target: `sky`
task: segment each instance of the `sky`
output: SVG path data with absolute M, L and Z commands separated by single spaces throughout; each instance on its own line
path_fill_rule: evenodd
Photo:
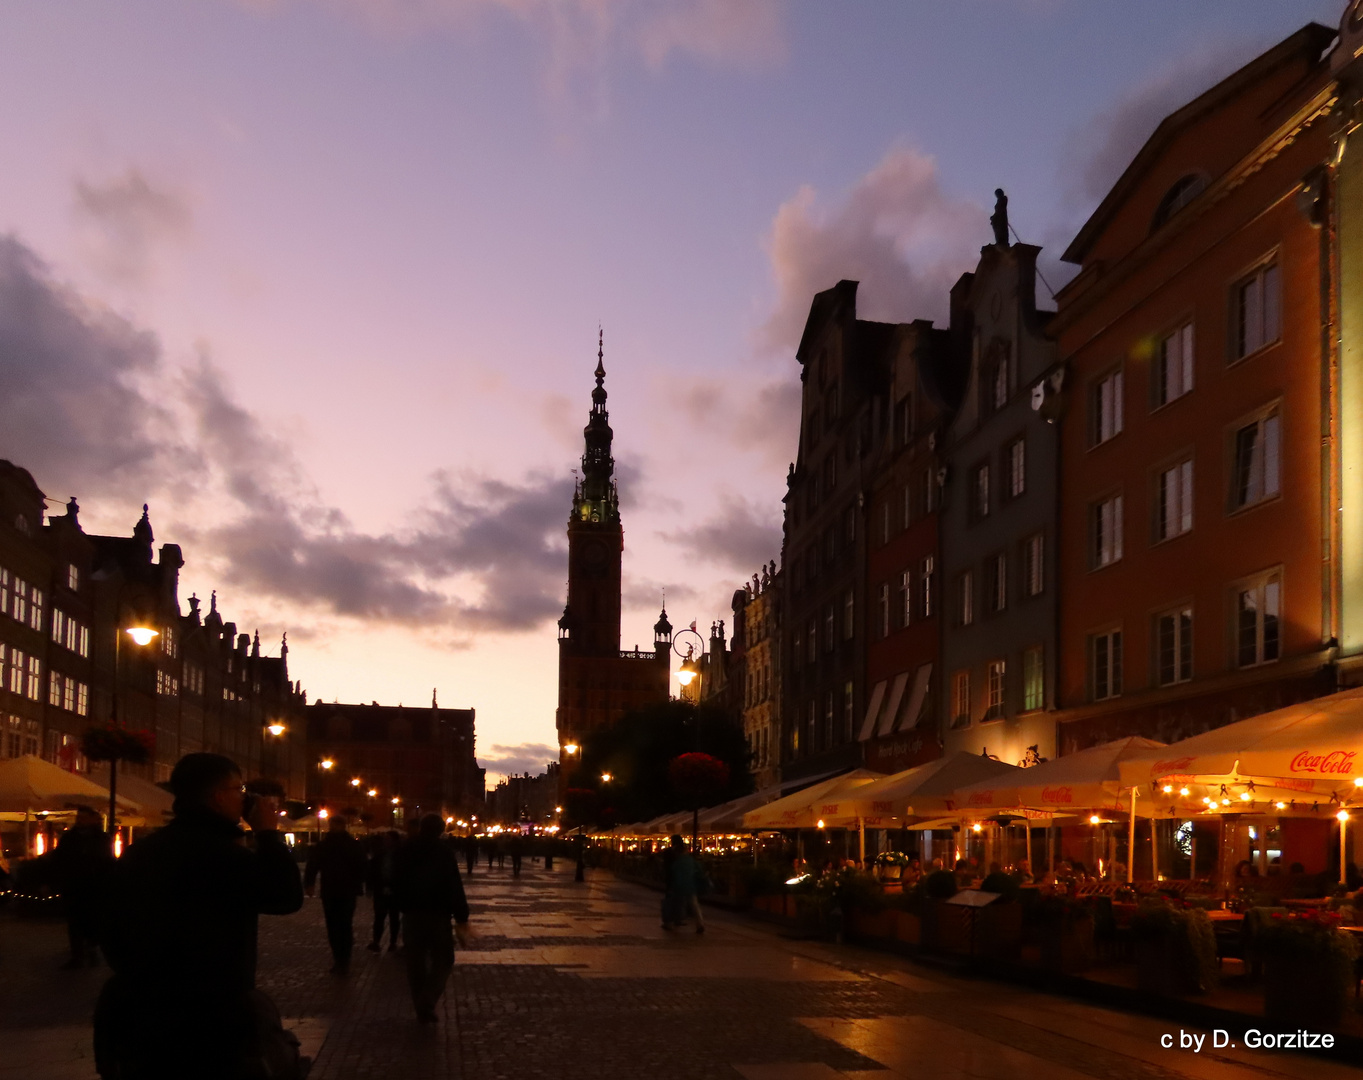
M 220 610 L 275 656 L 287 630 L 291 672 L 313 699 L 440 705 L 477 709 L 478 756 L 490 782 L 556 758 L 556 620 L 566 597 L 566 520 L 601 331 L 626 541 L 622 647 L 648 643 L 664 591 L 675 626 L 727 617 L 730 594 L 780 550 L 781 497 L 799 426 L 798 338 L 813 294 L 845 277 L 860 280 L 859 315 L 889 321 L 945 317 L 947 290 L 988 241 L 994 188 L 1004 187 L 1019 237 L 1042 246 L 1043 306 L 1071 272 L 1057 256 L 1162 117 L 1310 20 L 1337 26 L 1343 0 L 1144 0 L 1137 5 L 1071 0 L 234 0 L 66 0 L 59 4 L 0 3 L 0 456 L 29 469 L 56 511 L 75 494 L 86 531 L 127 535 L 147 502 L 158 542 L 182 545 L 181 599 L 217 590 Z

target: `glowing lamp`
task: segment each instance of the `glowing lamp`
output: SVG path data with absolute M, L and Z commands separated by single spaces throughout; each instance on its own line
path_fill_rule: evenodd
M 602 782 L 608 783 L 613 780 L 613 775 L 608 772 L 603 772 L 601 775 Z
M 696 672 L 688 669 L 682 669 L 676 673 L 676 677 L 679 683 L 684 687 L 689 686 L 696 676 Z
M 329 816 L 329 812 L 325 807 L 318 810 L 316 815 L 319 820 L 326 820 Z
M 1342 809 L 1337 812 L 1336 817 L 1341 823 L 1346 822 L 1350 816 L 1347 810 Z
M 1170 793 L 1174 790 L 1171 785 L 1164 785 L 1162 789 L 1164 793 Z
M 1223 806 L 1230 806 L 1232 801 L 1228 798 L 1226 798 L 1221 800 Z
M 319 763 L 321 768 L 324 770 L 329 770 L 333 768 L 335 764 L 334 759 L 326 758 Z
M 149 627 L 136 626 L 125 629 L 125 631 L 138 646 L 144 646 L 148 644 L 159 635 L 158 631 Z
M 454 824 L 456 820 L 452 817 L 446 817 L 446 825 Z
M 359 787 L 361 784 L 361 779 L 355 776 L 350 782 L 351 787 Z
M 1181 796 L 1187 797 L 1190 793 L 1188 787 L 1182 787 L 1179 792 Z
M 1090 824 L 1095 825 L 1099 824 L 1101 822 L 1101 818 L 1095 814 L 1090 816 L 1089 820 Z
M 1281 810 L 1286 809 L 1287 805 L 1285 802 L 1279 801 L 1275 803 L 1276 809 Z
M 555 813 L 562 813 L 564 809 L 560 806 L 556 806 L 555 809 Z
M 1355 787 L 1363 787 L 1363 776 L 1355 778 L 1353 782 Z
M 819 819 L 816 824 L 816 827 L 821 830 L 825 828 L 825 824 L 823 819 Z
M 379 791 L 375 788 L 368 789 L 367 795 L 372 798 L 373 797 L 377 797 Z
M 273 736 L 277 737 L 282 735 L 286 729 L 284 724 L 276 722 L 267 726 L 266 730 Z
M 1241 801 L 1249 801 L 1253 798 L 1250 793 L 1246 791 L 1241 793 L 1239 797 L 1240 797 Z
M 982 830 L 982 825 L 979 823 L 974 823 L 972 826 L 972 830 L 977 833 L 980 833 Z
M 400 801 L 400 797 L 394 796 L 391 800 L 392 805 L 398 805 Z
M 567 754 L 572 755 L 577 753 L 579 749 L 578 743 L 566 743 L 563 747 L 564 752 Z

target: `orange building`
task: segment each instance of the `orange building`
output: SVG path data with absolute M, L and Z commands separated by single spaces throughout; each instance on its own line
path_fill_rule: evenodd
M 1329 180 L 1337 91 L 1327 50 L 1335 31 L 1310 24 L 1164 120 L 1064 254 L 1083 269 L 1061 292 L 1053 329 L 1068 367 L 1061 451 L 1059 752 L 1066 753 L 1131 733 L 1169 741 L 1335 689 L 1339 618 L 1335 472 L 1335 358 Z

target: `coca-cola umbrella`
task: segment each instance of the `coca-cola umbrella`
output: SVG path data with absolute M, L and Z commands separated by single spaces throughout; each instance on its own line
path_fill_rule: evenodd
M 1265 811 L 1286 795 L 1297 798 L 1314 795 L 1334 804 L 1363 800 L 1363 687 L 1293 705 L 1196 735 L 1163 748 L 1151 748 L 1131 755 L 1118 765 L 1123 786 L 1153 785 L 1157 798 L 1165 786 L 1186 785 L 1203 786 L 1239 812 Z

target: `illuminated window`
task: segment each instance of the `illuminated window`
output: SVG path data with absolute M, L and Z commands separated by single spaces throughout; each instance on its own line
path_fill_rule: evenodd
M 1023 576 L 1022 585 L 1024 593 L 1027 597 L 1033 597 L 1041 594 L 1044 589 L 1044 534 L 1038 533 L 1026 539 L 1023 544 Z
M 1010 444 L 1006 450 L 1008 494 L 1009 498 L 1016 498 L 1024 493 L 1026 484 L 1026 453 L 1025 440 L 1020 438 Z
M 1192 622 L 1193 614 L 1190 606 L 1159 614 L 1155 619 L 1156 677 L 1159 685 L 1169 685 L 1190 680 L 1192 676 Z
M 1155 365 L 1153 382 L 1156 407 L 1166 404 L 1188 393 L 1194 386 L 1194 347 L 1193 324 L 1189 322 L 1161 340 L 1158 359 Z
M 1091 443 L 1097 445 L 1107 441 L 1121 432 L 1123 427 L 1123 373 L 1119 368 L 1098 381 L 1092 390 L 1090 399 Z
M 1090 511 L 1092 544 L 1091 565 L 1095 568 L 1105 567 L 1121 559 L 1123 554 L 1123 496 L 1116 495 L 1092 506 Z
M 1165 540 L 1189 532 L 1193 526 L 1193 461 L 1185 461 L 1160 472 L 1157 479 L 1155 532 L 1157 540 Z
M 1233 508 L 1246 507 L 1278 495 L 1280 488 L 1280 461 L 1281 447 L 1280 418 L 1275 410 L 1236 430 L 1234 448 L 1235 485 L 1232 495 Z
M 1005 660 L 992 660 L 986 664 L 986 708 L 984 719 L 989 720 L 1002 718 L 1005 710 L 1004 702 L 1006 667 Z
M 1045 702 L 1044 654 L 1041 645 L 1025 649 L 1022 656 L 1023 690 L 1023 709 L 1028 712 L 1044 708 Z
M 1235 591 L 1237 665 L 1243 668 L 1278 660 L 1280 655 L 1281 584 L 1279 576 L 1273 573 Z
M 961 670 L 954 674 L 952 684 L 952 704 L 953 726 L 959 727 L 968 725 L 970 721 L 970 680 L 968 670 Z
M 1279 272 L 1276 263 L 1268 263 L 1238 283 L 1234 289 L 1232 340 L 1235 359 L 1243 358 L 1278 340 L 1281 331 L 1279 280 Z

